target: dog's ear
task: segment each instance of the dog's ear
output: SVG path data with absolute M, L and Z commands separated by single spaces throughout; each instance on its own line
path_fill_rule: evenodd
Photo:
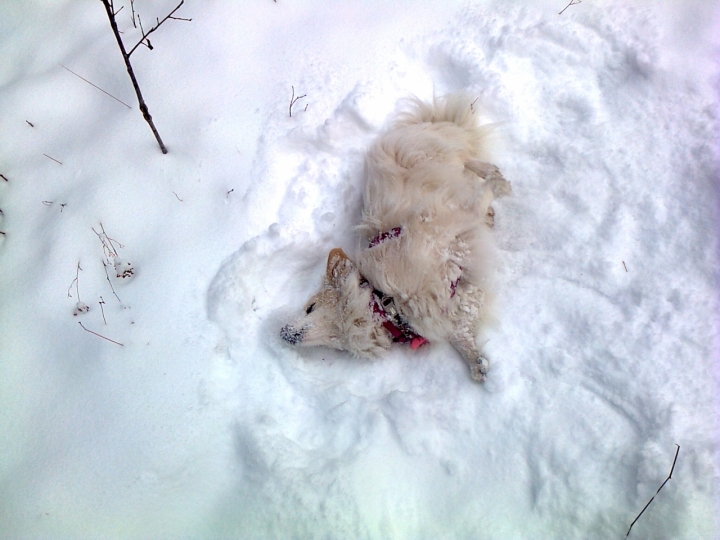
M 346 276 L 349 272 L 351 264 L 348 257 L 341 248 L 334 248 L 329 252 L 327 264 L 326 275 L 330 283 L 336 284 L 338 280 Z

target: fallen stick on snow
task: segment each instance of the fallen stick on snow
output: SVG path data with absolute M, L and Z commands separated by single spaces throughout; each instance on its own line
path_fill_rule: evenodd
M 679 452 L 680 446 L 676 444 L 677 448 L 670 472 L 668 476 L 665 480 L 660 486 L 656 492 L 637 516 L 630 526 L 626 534 L 626 539 L 628 536 L 633 526 L 638 520 L 640 517 L 653 501 L 655 497 L 670 479 L 671 479 L 677 459 Z
M 110 97 L 114 99 L 128 108 L 131 109 L 132 107 L 111 94 L 93 83 L 71 70 L 62 64 L 59 65 L 69 72 L 81 79 Z M 34 127 L 31 123 L 30 126 Z
M 123 344 L 113 340 L 93 331 L 86 328 L 82 323 L 82 322 L 78 321 L 78 322 L 83 329 L 88 332 L 101 338 L 116 344 L 120 346 L 124 346 Z

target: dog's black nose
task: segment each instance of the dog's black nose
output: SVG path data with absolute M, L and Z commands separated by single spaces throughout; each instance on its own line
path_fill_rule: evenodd
M 285 341 L 293 345 L 298 345 L 303 339 L 304 334 L 304 330 L 295 328 L 290 325 L 286 325 L 281 329 L 280 334 L 281 338 Z

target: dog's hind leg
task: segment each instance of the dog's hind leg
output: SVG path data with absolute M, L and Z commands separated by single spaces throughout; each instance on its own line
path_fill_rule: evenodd
M 456 327 L 454 332 L 450 337 L 450 343 L 460 352 L 470 369 L 472 379 L 478 382 L 484 382 L 489 366 L 489 362 L 481 353 L 476 344 L 473 329 L 473 325 L 465 324 L 461 324 Z
M 482 181 L 486 182 L 491 191 L 494 198 L 499 198 L 503 196 L 508 196 L 512 194 L 512 189 L 510 183 L 505 179 L 500 171 L 495 165 L 477 160 L 468 160 L 464 167 L 476 174 Z

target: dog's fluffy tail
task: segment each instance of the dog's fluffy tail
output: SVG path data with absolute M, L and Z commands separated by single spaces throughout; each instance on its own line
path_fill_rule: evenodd
M 449 122 L 466 129 L 477 129 L 478 125 L 473 100 L 466 94 L 459 93 L 441 97 L 435 97 L 431 103 L 426 103 L 415 97 L 405 99 L 410 109 L 396 117 L 396 125 L 407 125 L 427 123 L 438 123 Z

